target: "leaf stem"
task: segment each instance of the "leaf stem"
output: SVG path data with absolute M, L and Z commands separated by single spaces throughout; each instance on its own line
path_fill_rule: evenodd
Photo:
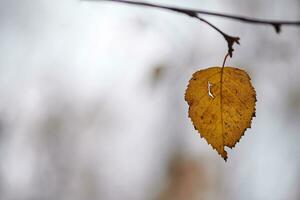
M 227 58 L 229 55 L 229 53 L 227 53 L 224 58 L 222 66 L 222 68 L 224 68 Z

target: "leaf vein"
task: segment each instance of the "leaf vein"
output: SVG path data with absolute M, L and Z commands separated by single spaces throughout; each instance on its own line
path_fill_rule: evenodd
M 250 88 L 247 88 L 242 84 L 235 81 L 235 80 L 225 73 L 225 75 L 229 80 L 235 84 L 240 87 L 242 87 L 247 90 Z
M 231 91 L 228 87 L 224 85 L 224 86 L 227 90 L 228 91 L 232 94 L 232 96 L 239 100 L 244 106 L 248 111 L 249 109 L 249 107 L 245 104 L 247 103 L 242 100 Z

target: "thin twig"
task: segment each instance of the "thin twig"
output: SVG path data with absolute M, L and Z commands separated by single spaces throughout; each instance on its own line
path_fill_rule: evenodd
M 198 19 L 207 24 L 213 28 L 217 31 L 223 36 L 226 41 L 228 45 L 228 54 L 231 58 L 232 56 L 232 54 L 234 50 L 233 47 L 234 43 L 240 44 L 239 42 L 240 38 L 239 37 L 231 36 L 225 33 L 211 23 L 204 19 L 200 17 L 196 16 L 194 16 Z
M 125 0 L 81 0 L 84 1 L 92 1 L 96 2 L 105 1 L 122 3 L 136 5 L 156 8 L 168 10 L 180 13 L 196 18 L 201 21 L 204 22 L 213 28 L 221 34 L 225 39 L 228 45 L 228 53 L 230 57 L 232 57 L 233 47 L 235 43 L 239 44 L 239 37 L 237 37 L 231 36 L 225 33 L 202 17 L 199 17 L 198 14 L 205 15 L 215 16 L 238 21 L 245 23 L 259 24 L 264 25 L 270 25 L 275 29 L 276 33 L 280 33 L 282 25 L 283 26 L 299 26 L 300 28 L 300 21 L 289 21 L 281 20 L 283 21 L 271 20 L 267 20 L 242 16 L 228 14 L 208 11 L 204 10 L 188 9 L 184 8 L 180 8 L 149 3 L 144 2 L 140 2 Z
M 186 13 L 195 13 L 199 14 L 208 15 L 236 20 L 246 23 L 262 24 L 275 26 L 279 25 L 280 26 L 285 25 L 300 26 L 300 20 L 295 21 L 291 21 L 283 20 L 282 21 L 278 20 L 267 20 L 263 19 L 253 18 L 242 16 L 228 14 L 203 10 L 190 9 L 182 8 L 178 8 L 170 6 L 166 6 L 149 3 L 124 0 L 85 0 L 88 1 L 107 1 L 123 3 L 151 7 L 166 9 L 174 11 L 178 11 Z

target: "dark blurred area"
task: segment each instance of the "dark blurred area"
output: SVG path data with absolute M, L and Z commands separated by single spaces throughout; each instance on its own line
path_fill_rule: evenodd
M 295 200 L 300 199 L 300 78 L 300 28 L 284 27 L 278 36 L 271 26 L 250 25 L 207 16 L 208 20 L 227 33 L 241 38 L 241 46 L 235 46 L 234 57 L 228 60 L 226 64 L 244 69 L 250 74 L 257 93 L 256 118 L 252 121 L 252 126 L 234 149 L 228 149 L 229 159 L 225 162 L 194 129 L 187 113 L 189 108 L 184 100 L 184 91 L 193 72 L 212 66 L 221 65 L 228 46 L 220 34 L 205 24 L 183 15 L 161 10 L 103 2 L 88 2 L 73 0 L 50 1 L 44 0 L 1 0 L 0 5 L 0 200 L 99 200 L 118 200 L 122 199 L 139 200 L 193 200 L 240 199 L 247 200 L 284 199 Z M 300 20 L 300 0 L 283 1 L 193 0 L 152 0 L 156 3 L 271 19 Z

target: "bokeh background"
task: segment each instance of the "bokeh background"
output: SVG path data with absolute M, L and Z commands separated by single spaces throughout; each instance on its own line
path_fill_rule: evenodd
M 183 15 L 161 10 L 103 2 L 87 2 L 75 0 L 0 0 L 0 200 L 122 200 L 209 200 L 222 199 L 265 200 L 300 199 L 300 65 L 300 28 L 284 27 L 281 34 L 277 35 L 271 26 L 255 26 L 212 17 L 205 17 L 227 33 L 241 38 L 241 46 L 235 46 L 234 58 L 228 60 L 226 64 L 246 69 L 250 74 L 257 93 L 257 115 L 251 127 L 233 150 L 228 150 L 229 158 L 226 164 L 194 129 L 187 113 L 188 107 L 184 99 L 184 91 L 193 72 L 211 66 L 221 65 L 228 46 L 222 36 L 205 24 Z M 210 0 L 153 0 L 150 2 L 272 19 L 300 20 L 300 1 L 258 0 L 247 1 L 231 0 L 224 1 Z

